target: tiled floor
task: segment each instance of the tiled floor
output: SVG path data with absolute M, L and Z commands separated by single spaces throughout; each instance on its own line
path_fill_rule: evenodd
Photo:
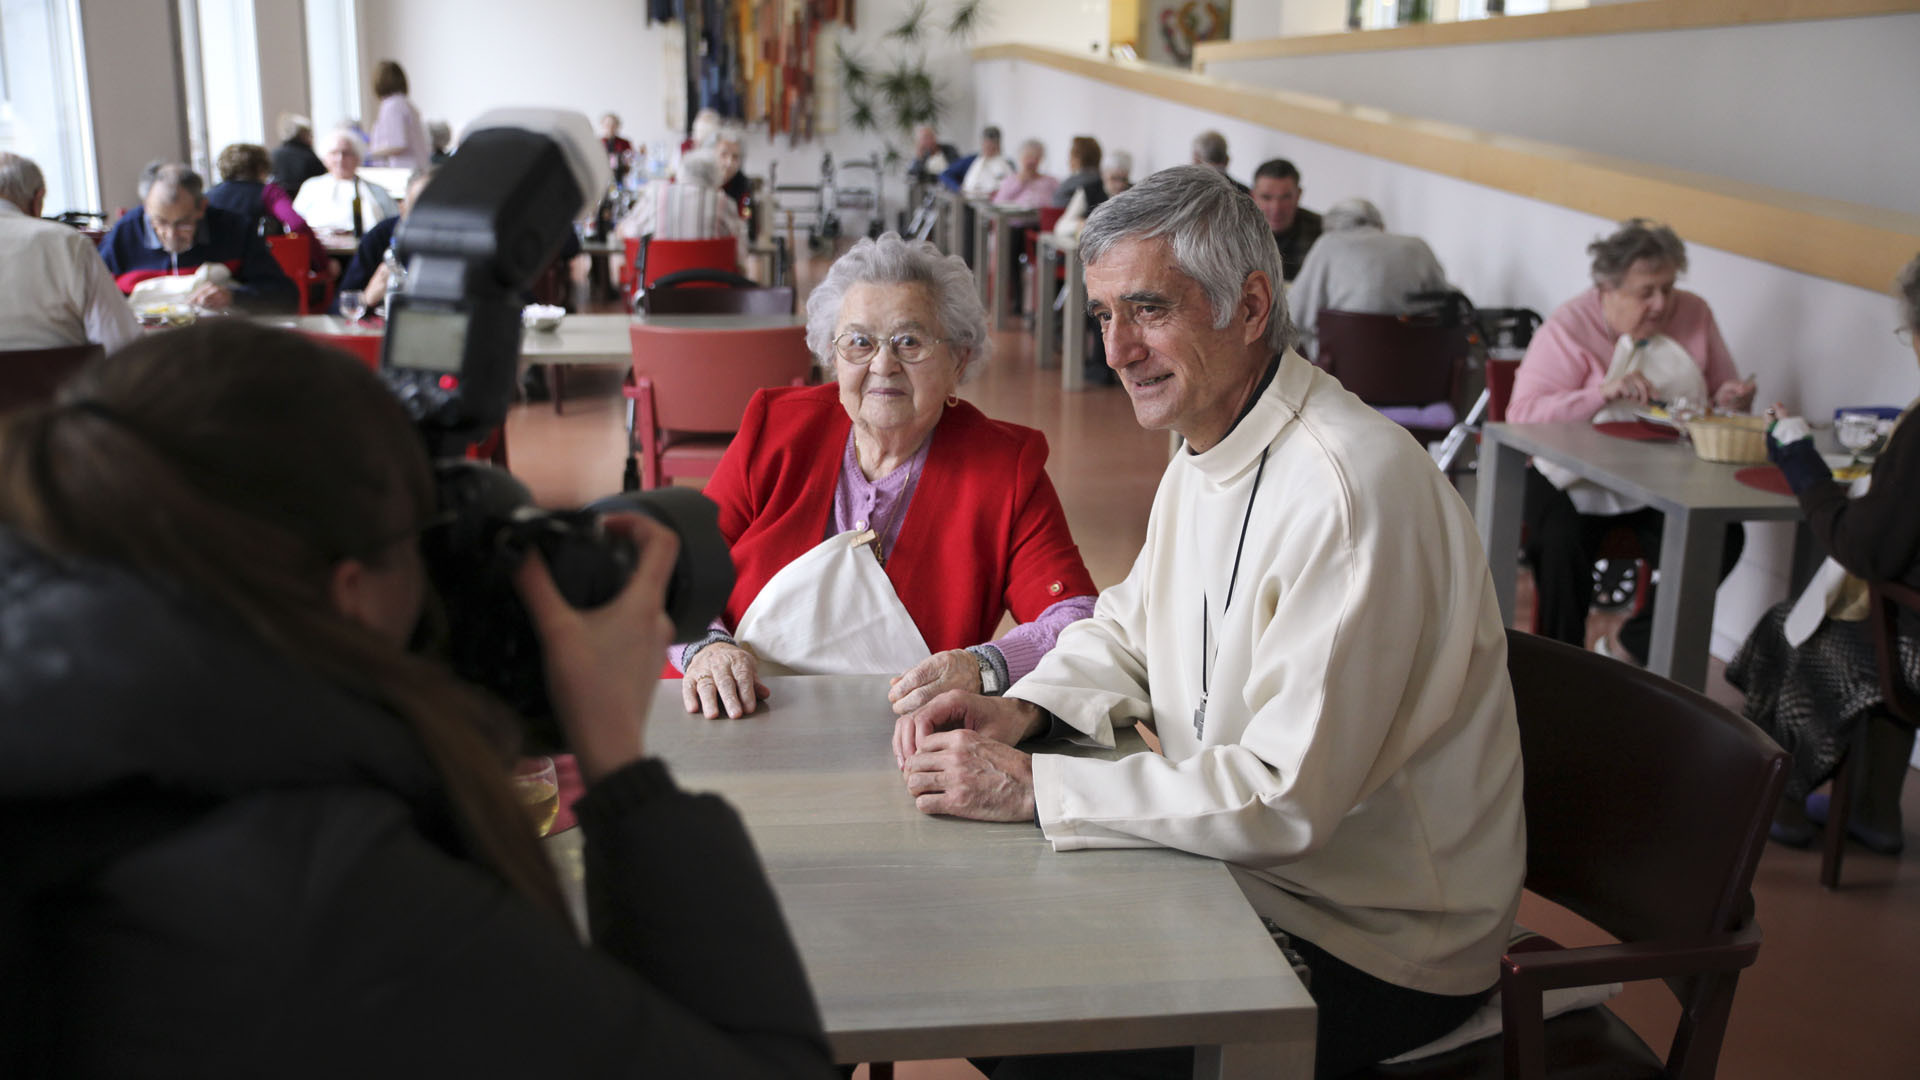
M 1754 885 L 1759 919 L 1767 936 L 1757 964 L 1742 979 L 1718 1075 L 1743 1079 L 1920 1077 L 1920 864 L 1912 853 L 1897 859 L 1850 851 L 1842 890 L 1829 893 L 1817 884 L 1818 854 L 1770 846 Z M 1102 586 L 1123 578 L 1143 537 L 1148 507 L 1169 447 L 1166 436 L 1139 430 L 1123 392 L 1115 388 L 1063 395 L 1056 371 L 1034 371 L 1031 335 L 1007 332 L 994 337 L 998 356 L 962 393 L 995 417 L 1040 428 L 1053 448 L 1049 468 L 1089 568 Z M 509 421 L 515 469 L 546 505 L 574 504 L 619 487 L 624 418 L 615 377 L 570 380 L 565 414 L 556 417 L 549 405 L 522 406 Z M 1675 1010 L 1670 995 L 1654 983 L 1634 985 L 1613 1004 L 1652 1045 L 1664 1049 L 1673 1031 Z M 1570 945 L 1602 939 L 1572 916 L 1529 895 L 1522 909 L 1522 921 Z M 896 1075 L 923 1080 L 978 1076 L 963 1062 L 904 1063 Z M 1920 781 L 1910 772 L 1904 804 L 1909 835 L 1920 835 Z M 1739 693 L 1724 684 L 1715 663 L 1713 696 L 1738 708 Z

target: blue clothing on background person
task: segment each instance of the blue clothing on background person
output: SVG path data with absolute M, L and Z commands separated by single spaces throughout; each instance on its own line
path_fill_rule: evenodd
M 382 264 L 385 252 L 391 246 L 394 232 L 400 219 L 397 215 L 380 220 L 364 234 L 352 258 L 347 265 L 338 283 L 338 290 L 364 290 L 376 269 Z
M 951 191 L 957 192 L 961 191 L 966 176 L 973 163 L 980 157 L 976 153 L 967 155 L 959 159 L 940 175 L 939 182 L 942 186 Z
M 191 246 L 176 257 L 180 269 L 196 268 L 207 262 L 225 263 L 232 272 L 231 290 L 237 304 L 257 311 L 294 309 L 298 304 L 298 288 L 280 267 L 246 218 L 209 205 Z M 100 242 L 99 251 L 109 270 L 116 277 L 137 270 L 168 270 L 175 265 L 174 258 L 159 243 L 149 225 L 143 207 L 136 207 L 120 219 Z

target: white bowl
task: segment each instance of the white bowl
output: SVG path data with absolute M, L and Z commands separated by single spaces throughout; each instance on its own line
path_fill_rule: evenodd
M 551 305 L 529 305 L 523 308 L 523 322 L 526 328 L 537 331 L 551 331 L 560 324 L 565 314 L 565 308 Z

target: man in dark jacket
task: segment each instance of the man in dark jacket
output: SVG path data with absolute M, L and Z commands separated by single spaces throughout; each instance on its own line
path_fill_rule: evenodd
M 1257 169 L 1251 194 L 1266 220 L 1281 254 L 1285 281 L 1291 282 L 1298 276 L 1308 252 L 1321 235 L 1323 226 L 1321 215 L 1299 206 L 1302 190 L 1300 174 L 1290 160 L 1277 158 L 1265 162 Z
M 282 143 L 271 152 L 271 180 L 284 190 L 290 199 L 295 197 L 306 180 L 326 173 L 326 167 L 313 148 L 313 133 L 310 121 L 305 116 L 285 115 L 281 120 Z
M 594 947 L 581 946 L 567 923 L 532 905 L 472 855 L 437 771 L 406 724 L 244 632 L 239 620 L 124 570 L 46 554 L 0 526 L 0 698 L 0 971 L 0 1076 L 691 1076 L 832 1078 L 830 1059 L 805 975 L 741 820 L 719 797 L 681 792 L 658 760 L 642 759 L 601 777 L 578 802 Z
M 139 187 L 142 204 L 120 220 L 101 241 L 100 252 L 110 272 L 117 276 L 140 270 L 188 270 L 210 263 L 222 264 L 231 277 L 224 284 L 210 280 L 192 295 L 189 302 L 208 309 L 224 309 L 237 302 L 252 311 L 291 310 L 298 305 L 298 292 L 249 221 L 233 213 L 208 206 L 201 177 L 183 164 L 156 164 L 144 171 Z

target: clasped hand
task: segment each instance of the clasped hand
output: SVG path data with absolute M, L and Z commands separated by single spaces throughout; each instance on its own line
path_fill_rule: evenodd
M 1038 733 L 1045 717 L 1035 705 L 1018 699 L 989 697 L 951 690 L 895 722 L 894 750 L 917 808 L 923 812 L 990 821 L 1032 820 L 1035 810 L 1030 756 L 1014 745 Z

